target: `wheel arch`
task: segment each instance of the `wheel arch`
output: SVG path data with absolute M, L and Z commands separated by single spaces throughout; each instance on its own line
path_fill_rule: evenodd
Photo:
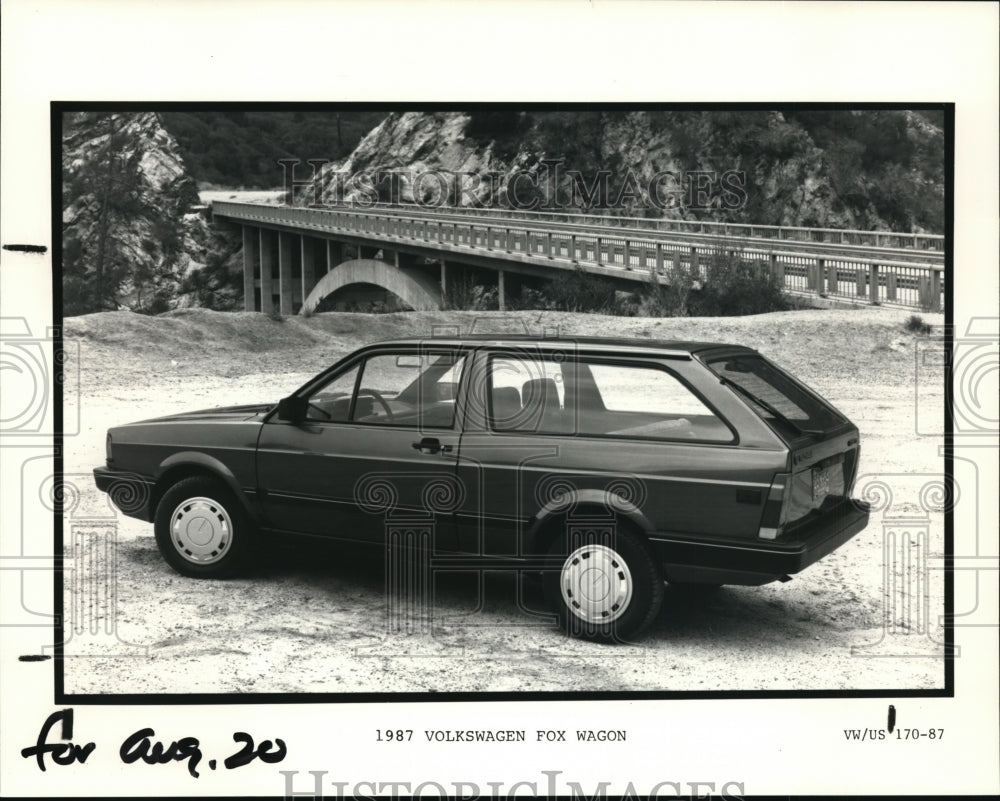
M 525 554 L 536 556 L 546 554 L 558 536 L 566 530 L 567 524 L 589 522 L 612 521 L 617 525 L 624 524 L 647 540 L 654 529 L 650 521 L 632 501 L 616 493 L 603 489 L 580 489 L 560 496 L 546 503 L 530 522 L 525 537 Z
M 159 467 L 149 506 L 151 518 L 155 518 L 157 508 L 163 495 L 178 482 L 188 478 L 201 476 L 221 481 L 230 491 L 246 513 L 253 519 L 257 517 L 236 477 L 228 467 L 218 459 L 203 453 L 191 451 L 173 454 L 162 462 Z

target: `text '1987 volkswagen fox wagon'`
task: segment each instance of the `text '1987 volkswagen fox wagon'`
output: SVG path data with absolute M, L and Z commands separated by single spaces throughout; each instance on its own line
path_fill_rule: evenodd
M 704 343 L 590 338 L 468 337 L 383 342 L 363 348 L 338 362 L 276 405 L 240 406 L 187 413 L 109 429 L 106 465 L 94 470 L 96 482 L 126 514 L 152 523 L 164 559 L 185 577 L 231 576 L 272 538 L 300 534 L 390 546 L 397 520 L 423 533 L 422 548 L 430 566 L 459 563 L 540 575 L 565 631 L 594 639 L 632 639 L 658 615 L 666 583 L 762 585 L 805 569 L 867 527 L 869 506 L 850 497 L 859 461 L 859 429 L 825 400 L 756 351 L 745 347 Z

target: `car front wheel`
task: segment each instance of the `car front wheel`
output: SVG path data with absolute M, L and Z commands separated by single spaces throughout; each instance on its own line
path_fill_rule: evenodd
M 634 638 L 651 623 L 661 608 L 664 596 L 663 577 L 643 540 L 631 531 L 619 527 L 613 532 L 601 533 L 593 532 L 571 536 L 568 543 L 558 540 L 550 552 L 552 563 L 560 565 L 558 570 L 548 571 L 546 588 L 550 605 L 558 614 L 561 627 L 570 635 L 595 640 L 624 642 Z
M 154 525 L 157 544 L 163 557 L 181 575 L 198 578 L 231 576 L 244 566 L 248 555 L 251 537 L 250 524 L 244 511 L 228 489 L 218 481 L 204 477 L 193 477 L 179 481 L 165 493 L 158 504 Z

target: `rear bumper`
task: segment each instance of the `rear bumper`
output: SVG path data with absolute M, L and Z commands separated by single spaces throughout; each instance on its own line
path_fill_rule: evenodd
M 123 514 L 152 523 L 152 499 L 154 483 L 151 479 L 133 472 L 117 470 L 105 466 L 94 468 L 93 472 L 96 486 L 99 490 L 108 494 L 110 499 Z
M 654 536 L 649 539 L 657 554 L 666 567 L 668 578 L 671 573 L 671 566 L 705 569 L 714 572 L 731 572 L 733 576 L 744 575 L 749 579 L 742 581 L 722 579 L 724 583 L 758 583 L 799 572 L 838 548 L 867 527 L 869 520 L 869 504 L 858 500 L 846 500 L 814 522 L 797 528 L 786 537 L 778 540 L 712 540 L 668 534 Z

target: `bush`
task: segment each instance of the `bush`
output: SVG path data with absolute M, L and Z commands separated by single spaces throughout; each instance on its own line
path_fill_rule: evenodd
M 908 318 L 904 325 L 905 331 L 919 335 L 928 335 L 933 331 L 932 326 L 924 321 L 920 315 L 913 314 Z
M 703 284 L 697 295 L 693 293 L 690 304 L 691 313 L 703 316 L 737 316 L 787 310 L 788 306 L 783 294 L 781 281 L 769 272 L 761 263 L 748 260 L 740 253 L 716 252 L 708 257 Z
M 559 311 L 613 313 L 616 307 L 616 294 L 614 284 L 602 278 L 585 272 L 582 268 L 577 267 L 572 271 L 563 271 L 545 287 L 543 294 L 549 304 L 548 308 Z
M 684 317 L 689 315 L 689 299 L 698 277 L 696 271 L 690 266 L 681 266 L 676 269 L 671 268 L 669 272 L 670 283 L 666 285 L 659 282 L 651 272 L 646 286 L 641 294 L 637 310 L 637 316 L 656 317 Z
M 467 272 L 455 275 L 450 275 L 442 301 L 442 307 L 446 310 L 475 310 L 477 299 L 476 284 Z

